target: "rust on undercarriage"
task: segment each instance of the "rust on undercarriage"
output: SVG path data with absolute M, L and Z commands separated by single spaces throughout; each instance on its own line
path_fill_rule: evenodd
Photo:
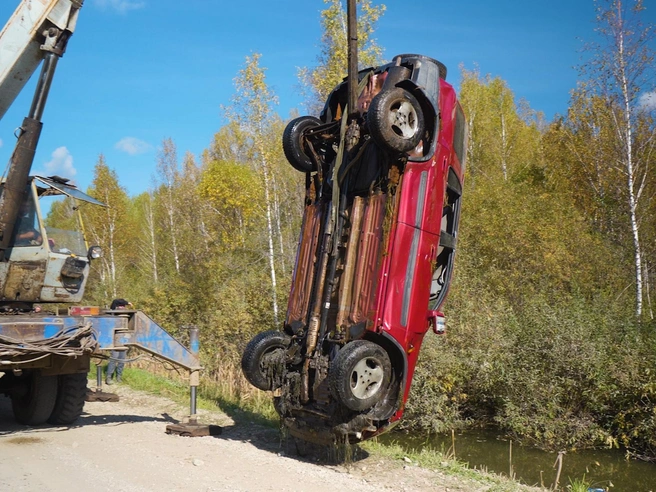
M 290 293 L 287 322 L 288 324 L 299 323 L 305 325 L 313 287 L 313 281 L 316 265 L 316 258 L 320 233 L 321 219 L 323 208 L 319 202 L 306 206 L 302 224 L 300 245 L 294 277 L 294 282 Z
M 367 197 L 365 207 L 358 247 L 357 262 L 354 266 L 354 277 L 353 294 L 348 318 L 351 325 L 368 321 L 374 306 L 375 295 L 377 284 L 377 274 L 380 261 L 383 228 L 382 227 L 385 214 L 385 206 L 387 195 L 379 192 Z

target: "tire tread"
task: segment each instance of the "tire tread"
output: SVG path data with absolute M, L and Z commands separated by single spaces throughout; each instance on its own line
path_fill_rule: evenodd
M 70 424 L 77 420 L 82 413 L 85 402 L 87 387 L 87 374 L 85 373 L 58 375 L 58 393 L 54 408 L 48 420 L 50 424 L 65 425 Z

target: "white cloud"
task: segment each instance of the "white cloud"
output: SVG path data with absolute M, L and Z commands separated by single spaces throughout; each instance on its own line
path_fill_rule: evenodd
M 648 111 L 656 109 L 656 91 L 651 92 L 647 92 L 642 94 L 639 99 L 639 104 L 640 108 Z
M 131 155 L 135 155 L 145 153 L 151 150 L 152 146 L 146 142 L 138 139 L 134 137 L 124 137 L 116 143 L 114 147 L 118 150 L 122 151 Z
M 1 138 L 0 140 L 0 147 L 4 146 L 3 145 L 3 142 Z
M 126 0 L 94 0 L 94 4 L 98 7 L 103 10 L 113 10 L 121 14 L 125 14 L 132 10 L 136 10 L 144 8 L 146 4 L 144 1 Z
M 68 149 L 64 146 L 56 148 L 52 153 L 50 161 L 44 163 L 42 171 L 36 171 L 34 174 L 49 176 L 56 175 L 66 178 L 73 178 L 77 172 L 73 165 L 73 158 Z

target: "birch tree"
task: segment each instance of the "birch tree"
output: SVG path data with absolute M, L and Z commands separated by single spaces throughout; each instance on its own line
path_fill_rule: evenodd
M 107 165 L 104 156 L 100 154 L 94 170 L 94 179 L 88 191 L 90 195 L 107 205 L 105 208 L 94 206 L 84 208 L 85 224 L 94 244 L 100 245 L 103 249 L 101 281 L 106 299 L 110 297 L 118 297 L 119 269 L 121 262 L 120 252 L 130 238 L 126 230 L 129 221 L 127 215 L 128 198 L 125 190 L 120 186 L 116 172 Z
M 654 87 L 654 52 L 652 48 L 655 33 L 652 25 L 643 25 L 641 15 L 645 8 L 641 0 L 603 0 L 596 2 L 598 42 L 585 47 L 592 55 L 591 60 L 582 67 L 583 84 L 582 89 L 591 95 L 602 97 L 611 113 L 610 123 L 614 134 L 612 142 L 613 152 L 608 164 L 619 168 L 623 175 L 623 183 L 617 183 L 624 189 L 625 207 L 630 223 L 635 270 L 635 315 L 641 317 L 643 309 L 643 264 L 640 225 L 640 205 L 643 198 L 649 172 L 649 164 L 654 146 L 653 132 L 649 139 L 636 139 L 636 132 L 643 108 L 640 103 L 640 96 L 652 92 Z
M 535 158 L 536 150 L 539 146 L 539 134 L 534 121 L 537 115 L 525 104 L 516 106 L 515 97 L 505 81 L 498 77 L 492 78 L 489 74 L 482 78 L 477 68 L 470 71 L 461 67 L 462 79 L 460 93 L 460 99 L 468 119 L 468 173 L 475 176 L 480 174 L 489 179 L 499 175 L 506 182 L 512 172 L 525 167 Z
M 257 164 L 263 180 L 265 198 L 266 218 L 268 238 L 268 252 L 274 320 L 277 326 L 279 320 L 278 311 L 276 270 L 275 265 L 273 207 L 274 201 L 270 162 L 271 152 L 266 143 L 266 131 L 274 117 L 272 107 L 277 101 L 276 97 L 266 84 L 265 75 L 265 68 L 259 66 L 260 54 L 255 53 L 251 56 L 247 56 L 244 68 L 239 71 L 235 81 L 236 93 L 232 99 L 232 103 L 225 111 L 230 121 L 235 122 L 250 136 L 253 159 Z
M 140 218 L 141 228 L 142 232 L 137 238 L 140 257 L 144 259 L 142 269 L 144 271 L 152 277 L 153 285 L 157 285 L 159 281 L 158 266 L 158 243 L 156 231 L 156 222 L 154 210 L 154 206 L 153 191 L 148 191 L 137 197 L 133 206 Z
M 161 189 L 161 202 L 164 208 L 171 247 L 171 252 L 173 256 L 176 273 L 180 274 L 180 257 L 178 249 L 178 232 L 176 226 L 176 205 L 174 195 L 174 188 L 179 175 L 177 156 L 177 150 L 175 144 L 171 138 L 166 138 L 163 141 L 157 157 L 157 170 L 159 182 Z

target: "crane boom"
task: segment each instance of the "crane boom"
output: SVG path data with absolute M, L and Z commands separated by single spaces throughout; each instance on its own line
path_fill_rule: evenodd
M 75 29 L 79 10 L 82 6 L 84 0 L 22 0 L 12 16 L 0 33 L 0 119 L 1 119 L 37 68 L 47 52 L 42 47 L 46 40 L 46 33 L 50 28 L 55 28 L 68 38 Z

